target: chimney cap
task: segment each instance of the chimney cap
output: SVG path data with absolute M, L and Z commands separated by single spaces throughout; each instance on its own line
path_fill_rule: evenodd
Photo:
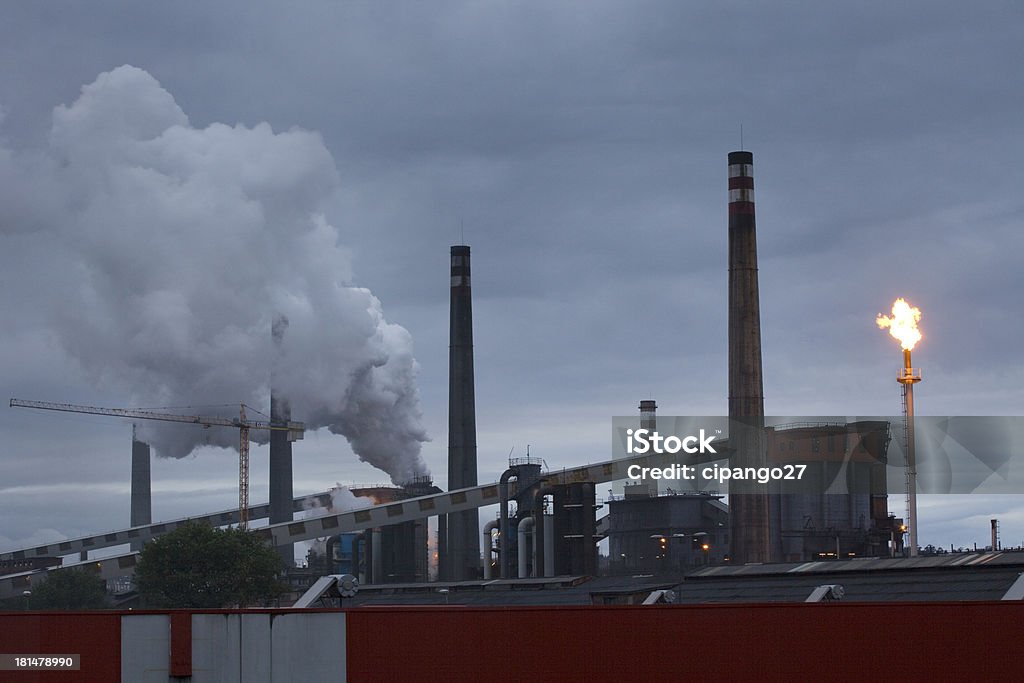
M 746 164 L 751 165 L 753 162 L 753 157 L 752 152 L 746 151 L 736 151 L 728 153 L 728 161 L 729 165 L 740 164 Z

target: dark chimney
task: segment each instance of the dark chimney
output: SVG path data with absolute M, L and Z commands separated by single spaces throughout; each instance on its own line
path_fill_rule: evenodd
M 152 523 L 151 487 L 151 451 L 149 445 L 136 439 L 134 424 L 132 434 L 131 488 L 130 501 L 130 526 L 135 527 L 148 525 Z M 141 550 L 141 543 L 132 543 L 132 550 Z
M 270 430 L 269 472 L 269 520 L 271 524 L 293 521 L 293 489 L 292 444 L 288 439 L 288 432 L 283 430 Z M 274 389 L 275 371 L 271 371 L 271 423 L 285 423 L 291 420 L 290 405 L 286 399 L 275 393 Z M 272 337 L 276 354 L 280 353 L 284 334 L 289 321 L 284 315 L 277 315 L 272 324 Z M 294 566 L 294 544 L 289 543 L 275 548 L 287 567 Z
M 751 152 L 737 151 L 728 154 L 729 220 L 729 391 L 730 445 L 735 450 L 730 465 L 744 467 L 766 467 L 764 439 L 764 417 L 755 210 Z M 730 558 L 736 564 L 771 561 L 767 493 L 754 482 L 738 480 L 730 483 Z
M 475 410 L 470 263 L 470 248 L 466 246 L 451 246 L 450 341 L 449 368 L 449 418 L 448 489 L 453 490 L 474 486 L 478 484 Z M 442 579 L 455 581 L 477 579 L 480 566 L 480 533 L 478 512 L 476 509 L 447 515 L 447 541 L 444 545 L 446 557 L 442 559 Z

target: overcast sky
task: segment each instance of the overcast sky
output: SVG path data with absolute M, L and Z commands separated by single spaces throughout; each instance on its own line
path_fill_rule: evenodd
M 857 4 L 714 3 L 704 10 L 667 2 L 350 2 L 157 4 L 42 2 L 6 4 L 0 30 L 0 396 L 117 406 L 207 406 L 246 400 L 265 412 L 270 364 L 299 395 L 295 418 L 324 426 L 295 448 L 296 495 L 350 482 L 387 482 L 392 477 L 357 458 L 404 448 L 397 472 L 429 470 L 445 486 L 447 433 L 448 249 L 463 240 L 472 247 L 480 479 L 497 480 L 510 452 L 542 456 L 551 468 L 607 459 L 611 415 L 634 415 L 639 399 L 655 398 L 663 415 L 720 415 L 726 412 L 727 153 L 743 146 L 754 152 L 766 408 L 769 415 L 873 415 L 899 413 L 898 346 L 872 322 L 900 295 L 923 310 L 917 411 L 931 415 L 1021 415 L 1024 400 L 1021 160 L 1024 156 L 1024 12 L 1017 2 Z M 0 549 L 125 527 L 128 520 L 130 425 L 117 419 L 0 408 Z M 210 445 L 182 458 L 157 458 L 152 474 L 155 520 L 228 508 L 237 502 L 237 453 Z M 940 545 L 987 544 L 988 518 L 1001 518 L 1004 544 L 1024 543 L 1024 496 L 921 498 L 920 541 Z M 266 500 L 266 447 L 253 447 L 252 501 Z M 165 438 L 176 456 L 197 442 L 231 442 L 231 434 Z M 269 321 L 284 311 L 290 321 L 283 352 L 270 344 Z M 370 435 L 353 447 L 344 434 Z

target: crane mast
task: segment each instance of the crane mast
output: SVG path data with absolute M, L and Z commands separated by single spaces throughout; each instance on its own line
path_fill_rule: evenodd
M 9 407 L 22 407 L 67 412 L 72 412 L 135 419 L 142 419 L 195 424 L 207 427 L 218 426 L 239 428 L 239 528 L 247 529 L 249 517 L 249 431 L 253 429 L 262 430 L 287 431 L 289 441 L 302 440 L 305 428 L 304 423 L 292 421 L 278 423 L 269 421 L 249 420 L 246 414 L 246 404 L 240 404 L 239 418 L 228 418 L 217 416 L 196 416 L 121 408 L 112 408 L 27 400 L 12 398 Z

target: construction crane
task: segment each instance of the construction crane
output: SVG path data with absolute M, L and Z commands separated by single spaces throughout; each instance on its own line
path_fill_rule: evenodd
M 246 404 L 240 404 L 239 418 L 231 418 L 212 416 L 194 416 L 129 409 L 98 407 L 59 403 L 24 400 L 12 398 L 9 407 L 22 407 L 56 411 L 71 412 L 137 419 L 143 419 L 195 424 L 206 427 L 219 426 L 238 428 L 240 433 L 239 450 L 239 528 L 246 529 L 248 525 L 249 513 L 248 493 L 249 489 L 249 430 L 287 431 L 289 441 L 302 440 L 305 426 L 302 422 L 289 421 L 285 422 L 274 422 L 250 420 L 246 417 Z

